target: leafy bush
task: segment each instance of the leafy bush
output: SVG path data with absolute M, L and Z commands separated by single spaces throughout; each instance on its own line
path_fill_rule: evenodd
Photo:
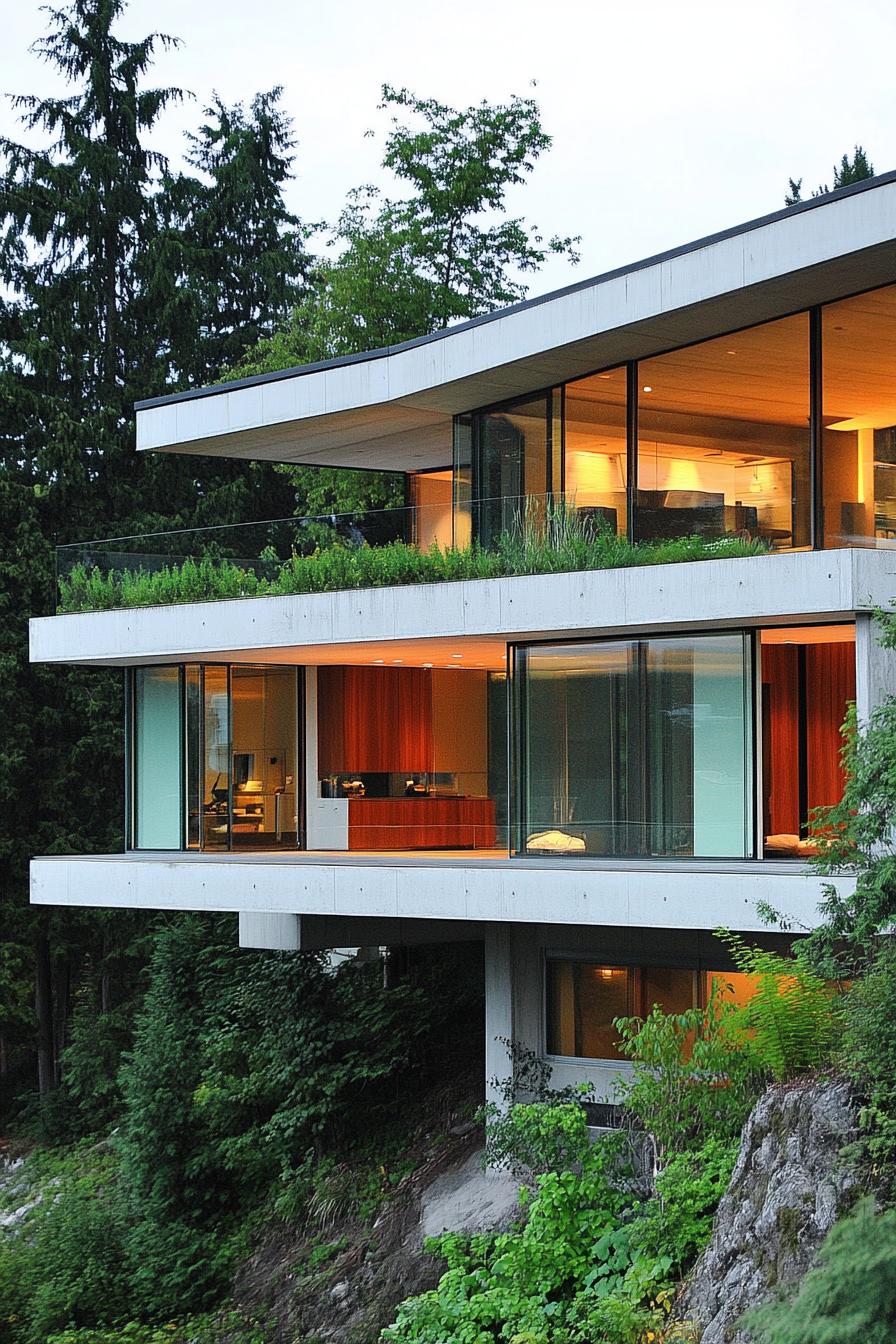
M 864 977 L 854 983 L 844 997 L 844 1031 L 840 1056 L 841 1066 L 854 1083 L 864 1101 L 859 1115 L 862 1134 L 860 1150 L 875 1187 L 887 1200 L 892 1200 L 896 1179 L 896 1012 L 896 948 L 888 941 L 879 951 L 877 960 Z
M 656 1005 L 645 1020 L 637 1017 L 616 1019 L 622 1050 L 633 1062 L 632 1076 L 619 1078 L 616 1089 L 626 1111 L 656 1141 L 656 1168 L 662 1168 L 668 1156 L 698 1147 L 710 1136 L 729 1140 L 738 1134 L 761 1088 L 761 1075 L 753 1056 L 729 1029 L 737 1009 L 713 995 L 705 1008 L 694 1008 L 679 1014 L 666 1014 Z
M 649 1256 L 639 1247 L 632 1220 L 639 1209 L 635 1195 L 613 1184 L 618 1158 L 618 1144 L 597 1142 L 584 1155 L 581 1172 L 552 1171 L 538 1177 L 534 1193 L 523 1190 L 520 1197 L 529 1217 L 522 1229 L 492 1236 L 462 1237 L 451 1233 L 431 1243 L 429 1248 L 446 1257 L 448 1268 L 435 1289 L 401 1304 L 395 1324 L 383 1332 L 383 1339 L 394 1344 L 467 1344 L 503 1339 L 525 1344 L 592 1344 L 597 1340 L 631 1344 L 644 1338 L 647 1330 L 659 1328 L 670 1300 L 670 1258 Z
M 697 1149 L 672 1155 L 656 1178 L 656 1197 L 646 1206 L 637 1228 L 638 1245 L 653 1257 L 669 1256 L 674 1273 L 679 1276 L 684 1273 L 709 1240 L 717 1206 L 728 1185 L 739 1151 L 739 1140 L 709 1135 Z
M 876 1214 L 871 1199 L 863 1201 L 850 1216 L 839 1221 L 832 1229 L 820 1251 L 818 1265 L 807 1273 L 793 1303 L 774 1303 L 749 1314 L 744 1323 L 759 1344 L 890 1344 L 896 1334 L 896 1210 Z
M 141 569 L 104 571 L 76 564 L 59 584 L 59 611 L 87 611 L 267 595 L 291 595 L 410 584 L 495 578 L 517 575 L 569 572 L 763 554 L 763 545 L 730 537 L 708 542 L 696 537 L 633 544 L 609 531 L 591 528 L 561 507 L 537 526 L 530 520 L 522 527 L 501 535 L 494 549 L 485 550 L 475 543 L 465 548 L 442 548 L 435 544 L 426 552 L 398 540 L 379 546 L 350 546 L 341 541 L 319 548 L 309 555 L 295 553 L 275 567 L 268 560 L 263 568 L 275 570 L 271 578 L 229 560 L 214 557 L 188 558 L 154 572 Z
M 792 957 L 750 946 L 740 936 L 722 930 L 719 935 L 728 948 L 739 972 L 754 978 L 755 984 L 750 1000 L 729 1017 L 728 1031 L 742 1034 L 757 1062 L 779 1082 L 803 1072 L 823 1066 L 831 1061 L 836 1035 L 836 1019 L 832 1007 L 832 988 L 811 967 L 799 950 Z
M 506 1047 L 511 1065 L 511 1074 L 505 1079 L 492 1078 L 491 1083 L 500 1097 L 499 1103 L 487 1103 L 479 1114 L 485 1125 L 485 1159 L 488 1166 L 529 1173 L 568 1168 L 581 1158 L 583 1146 L 589 1146 L 586 1117 L 581 1104 L 593 1098 L 593 1087 L 587 1084 L 575 1084 L 556 1089 L 552 1085 L 553 1066 L 533 1050 L 510 1038 L 498 1037 L 498 1041 Z

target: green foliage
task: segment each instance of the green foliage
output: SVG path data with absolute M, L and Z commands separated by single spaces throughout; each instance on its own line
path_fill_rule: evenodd
M 633 544 L 608 532 L 589 533 L 568 528 L 562 535 L 543 537 L 528 529 L 524 535 L 503 534 L 494 550 L 484 550 L 476 544 L 461 549 L 433 546 L 426 552 L 398 540 L 379 547 L 333 544 L 310 555 L 293 554 L 270 579 L 226 560 L 192 559 L 150 573 L 142 569 L 106 572 L 77 565 L 60 582 L 60 611 L 101 610 L 252 596 L 298 594 L 423 583 L 433 583 L 671 563 L 689 560 L 729 558 L 763 553 L 762 545 L 733 538 L 712 542 L 691 538 Z
M 718 934 L 728 948 L 738 971 L 753 978 L 755 982 L 750 999 L 729 1018 L 728 1031 L 742 1034 L 746 1045 L 760 1067 L 780 1082 L 831 1062 L 836 1036 L 836 1018 L 832 1003 L 832 987 L 811 968 L 801 948 L 790 956 L 748 945 L 741 936 L 723 930 Z
M 738 1010 L 713 995 L 705 1008 L 694 1008 L 679 1014 L 665 1014 L 656 1004 L 647 1018 L 622 1018 L 615 1021 L 623 1052 L 633 1061 L 631 1076 L 619 1079 L 616 1089 L 628 1114 L 655 1140 L 658 1167 L 662 1167 L 670 1155 L 689 1151 L 711 1136 L 727 1141 L 737 1136 L 761 1088 L 761 1074 L 756 1061 L 731 1027 Z
M 874 176 L 874 168 L 862 146 L 856 145 L 852 157 L 844 153 L 839 164 L 835 164 L 833 170 L 833 186 L 819 185 L 811 194 L 813 198 L 828 194 L 830 192 L 870 178 Z M 803 199 L 802 192 L 802 179 L 789 178 L 788 191 L 785 197 L 785 205 L 790 206 L 800 203 Z
M 492 1167 L 502 1167 L 534 1173 L 568 1170 L 587 1157 L 591 1144 L 585 1111 L 581 1105 L 574 1102 L 560 1101 L 553 1104 L 544 1102 L 519 1103 L 503 1110 L 493 1105 L 486 1108 L 486 1160 Z
M 739 1140 L 709 1135 L 697 1148 L 672 1155 L 656 1178 L 656 1195 L 646 1206 L 637 1227 L 638 1242 L 645 1252 L 655 1257 L 670 1256 L 674 1275 L 681 1276 L 708 1242 L 717 1206 L 728 1185 L 739 1151 Z
M 757 1344 L 890 1344 L 896 1333 L 896 1210 L 876 1214 L 871 1199 L 864 1200 L 850 1216 L 839 1221 L 828 1235 L 819 1254 L 819 1264 L 807 1273 L 793 1302 L 775 1303 L 749 1314 L 745 1322 Z
M 521 1192 L 528 1218 L 522 1229 L 492 1236 L 461 1237 L 453 1233 L 438 1239 L 431 1248 L 446 1258 L 448 1267 L 435 1290 L 402 1303 L 395 1324 L 382 1333 L 390 1344 L 482 1344 L 492 1340 L 514 1340 L 521 1344 L 592 1344 L 596 1339 L 622 1344 L 636 1344 L 650 1327 L 659 1327 L 669 1295 L 670 1258 L 649 1256 L 638 1247 L 632 1220 L 638 1209 L 635 1195 L 618 1188 L 610 1177 L 618 1172 L 618 1144 L 599 1142 L 582 1154 L 581 1171 L 554 1171 L 538 1176 L 534 1193 Z
M 117 1161 L 108 1150 L 82 1145 L 37 1164 L 29 1196 L 33 1206 L 20 1222 L 0 1235 L 0 1320 L 5 1322 L 11 1344 L 43 1344 L 54 1331 L 86 1325 L 108 1325 L 130 1314 L 127 1279 L 122 1270 L 126 1218 L 118 1184 Z
M 860 1150 L 873 1187 L 891 1202 L 896 1188 L 896 1012 L 896 951 L 889 939 L 881 948 L 878 956 L 865 975 L 850 987 L 844 998 L 844 1028 L 839 1064 L 854 1083 L 863 1102 L 860 1114 L 862 1135 Z

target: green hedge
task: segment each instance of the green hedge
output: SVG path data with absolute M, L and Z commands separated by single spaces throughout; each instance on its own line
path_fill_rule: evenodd
M 304 594 L 422 583 L 432 583 L 605 569 L 698 560 L 740 557 L 765 553 L 763 544 L 729 537 L 708 542 L 696 537 L 633 544 L 609 532 L 591 533 L 565 522 L 534 534 L 534 528 L 502 536 L 494 549 L 486 550 L 475 544 L 465 548 L 442 548 L 435 544 L 426 552 L 399 540 L 379 547 L 353 547 L 338 543 L 307 555 L 294 554 L 280 565 L 273 577 L 261 577 L 229 560 L 216 558 L 188 559 L 155 572 L 116 570 L 106 573 L 77 564 L 60 582 L 59 607 L 60 612 L 91 611 L 256 596 Z

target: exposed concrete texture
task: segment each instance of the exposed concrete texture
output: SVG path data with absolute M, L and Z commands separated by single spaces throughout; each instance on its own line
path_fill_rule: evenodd
M 468 1234 L 505 1229 L 521 1217 L 519 1198 L 520 1182 L 507 1172 L 484 1169 L 483 1164 L 483 1149 L 472 1152 L 463 1166 L 440 1175 L 424 1193 L 421 1200 L 420 1231 L 423 1237 L 437 1236 L 444 1231 L 454 1231 Z
M 841 1149 L 856 1135 L 858 1107 L 847 1083 L 824 1078 L 770 1089 L 755 1107 L 745 1127 L 739 1159 L 718 1210 L 710 1243 L 701 1257 L 679 1303 L 678 1315 L 701 1328 L 701 1344 L 748 1344 L 752 1337 L 737 1324 L 745 1312 L 780 1293 L 794 1288 L 810 1266 L 826 1234 L 855 1198 L 857 1183 L 856 1171 L 841 1157 Z
M 450 415 L 630 359 L 643 357 L 892 280 L 892 239 L 896 230 L 896 182 L 892 174 L 760 219 L 680 248 L 402 346 L 296 370 L 244 384 L 205 389 L 141 407 L 137 416 L 137 448 L 407 470 L 450 462 Z
M 34 662 L 124 665 L 195 659 L 254 661 L 259 657 L 292 664 L 351 661 L 354 647 L 366 643 L 459 637 L 519 640 L 552 638 L 572 634 L 619 634 L 851 619 L 854 613 L 889 603 L 894 590 L 896 550 L 841 550 L 802 552 L 557 574 L 400 586 L 327 593 L 224 600 L 54 616 L 30 620 L 30 658 Z

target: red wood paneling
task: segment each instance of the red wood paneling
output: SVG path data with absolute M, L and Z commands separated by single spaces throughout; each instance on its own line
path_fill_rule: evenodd
M 439 848 L 490 848 L 496 845 L 495 802 L 488 798 L 403 798 L 381 799 L 349 799 L 349 850 L 390 850 Z

